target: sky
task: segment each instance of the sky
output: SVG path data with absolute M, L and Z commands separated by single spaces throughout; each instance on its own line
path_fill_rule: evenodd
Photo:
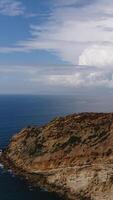
M 113 0 L 0 0 L 0 94 L 86 94 L 90 95 L 95 94 L 99 95 L 107 93 L 108 95 L 113 93 Z

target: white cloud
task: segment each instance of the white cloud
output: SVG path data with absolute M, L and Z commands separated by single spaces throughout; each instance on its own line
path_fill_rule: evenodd
M 113 45 L 96 45 L 89 47 L 83 51 L 81 55 L 79 57 L 79 65 L 83 65 L 94 66 L 101 68 L 105 67 L 107 70 L 112 67 L 113 69 Z
M 24 7 L 22 3 L 20 1 L 16 0 L 0 0 L 0 14 L 8 16 L 14 16 L 23 15 L 24 13 L 25 8 Z
M 113 3 L 111 0 L 107 2 L 103 0 L 94 1 L 93 3 L 85 0 L 86 4 L 81 1 L 73 0 L 71 1 L 63 1 L 60 7 L 60 2 L 54 1 L 57 5 L 51 14 L 48 21 L 43 24 L 39 26 L 40 25 L 31 26 L 31 36 L 28 40 L 19 42 L 18 45 L 25 48 L 30 50 L 34 50 L 43 49 L 58 54 L 61 59 L 69 62 L 73 64 L 79 64 L 79 56 L 86 50 L 95 45 L 103 47 L 104 43 L 108 45 L 108 49 L 111 49 L 110 44 L 113 40 L 113 16 L 111 11 L 113 10 Z M 97 62 L 95 57 L 95 64 L 94 63 L 94 58 L 91 63 L 95 65 L 97 64 L 100 59 L 98 55 Z M 69 6 L 75 2 L 75 6 Z M 76 5 L 81 4 L 78 6 Z

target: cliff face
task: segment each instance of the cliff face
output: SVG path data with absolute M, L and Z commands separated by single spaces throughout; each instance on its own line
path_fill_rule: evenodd
M 50 190 L 57 192 L 62 195 L 69 199 L 80 200 L 92 200 L 90 199 L 99 200 L 113 200 L 113 114 L 109 113 L 108 114 L 98 113 L 83 113 L 79 114 L 74 114 L 69 116 L 57 118 L 52 121 L 46 125 L 41 127 L 31 127 L 24 129 L 18 134 L 13 137 L 9 145 L 2 155 L 1 159 L 5 164 L 6 160 L 11 166 L 15 166 L 18 170 L 22 170 L 28 175 L 32 182 L 46 187 Z

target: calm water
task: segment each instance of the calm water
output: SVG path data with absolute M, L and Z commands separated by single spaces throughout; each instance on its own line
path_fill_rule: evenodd
M 60 115 L 65 115 L 71 113 L 77 112 L 92 111 L 103 112 L 113 112 L 113 96 L 108 99 L 102 97 L 100 98 L 89 97 L 91 98 L 86 97 L 64 96 L 0 96 L 0 148 L 4 148 L 7 144 L 12 135 L 19 131 L 20 129 L 29 125 L 33 125 L 37 124 L 41 125 L 47 122 L 53 118 Z M 9 173 L 1 169 L 0 170 L 0 200 L 26 200 L 24 199 L 31 200 L 55 200 L 59 199 L 55 196 L 46 192 L 35 189 L 29 188 L 23 181 L 16 177 L 14 177 Z

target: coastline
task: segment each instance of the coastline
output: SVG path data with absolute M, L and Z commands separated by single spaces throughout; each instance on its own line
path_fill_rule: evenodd
M 54 185 L 50 185 L 47 183 L 46 176 L 42 173 L 44 172 L 40 173 L 36 173 L 38 174 L 34 173 L 34 174 L 23 170 L 23 169 L 17 167 L 6 157 L 2 154 L 0 156 L 0 163 L 3 167 L 4 168 L 8 171 L 11 170 L 14 175 L 18 177 L 23 179 L 28 184 L 35 188 L 37 188 L 37 187 L 43 190 L 48 192 L 53 193 L 59 197 L 60 198 L 64 199 L 68 199 L 68 197 L 67 197 L 65 192 L 62 190 L 60 189 L 59 191 L 59 188 L 55 188 Z

